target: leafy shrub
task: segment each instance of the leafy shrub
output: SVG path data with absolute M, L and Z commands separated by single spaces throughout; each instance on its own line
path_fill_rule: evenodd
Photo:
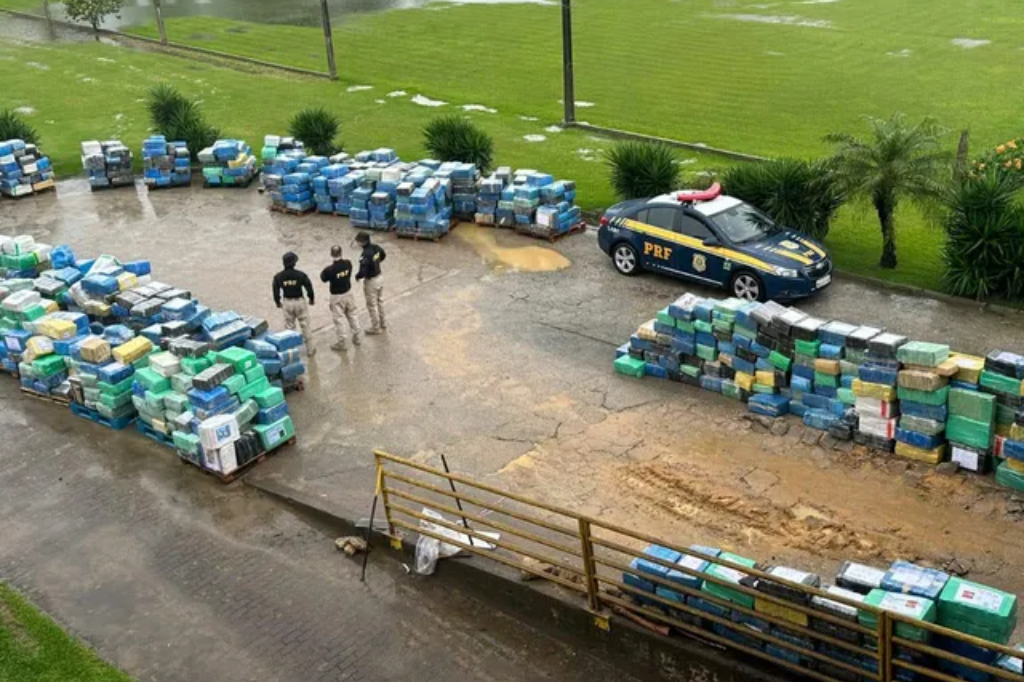
M 321 107 L 304 109 L 293 116 L 289 123 L 289 134 L 304 143 L 307 150 L 313 154 L 324 156 L 334 155 L 341 147 L 341 143 L 336 141 L 340 128 L 340 121 L 336 115 Z
M 458 115 L 450 115 L 436 118 L 430 121 L 424 129 L 424 146 L 433 157 L 441 161 L 458 161 L 475 164 L 483 175 L 492 168 L 494 147 L 492 138 L 472 122 Z
M 20 116 L 12 109 L 0 110 L 0 141 L 4 141 L 12 139 L 20 139 L 30 143 L 39 144 L 40 136 L 33 126 L 32 126 Z
M 194 160 L 199 151 L 213 144 L 220 135 L 220 131 L 206 122 L 198 103 L 186 97 L 170 84 L 163 83 L 155 86 L 149 92 L 146 103 L 153 129 L 166 136 L 169 141 L 185 141 Z
M 827 236 L 831 222 L 844 199 L 835 174 L 827 163 L 786 158 L 738 165 L 726 171 L 723 177 L 724 191 L 759 208 L 780 225 L 792 228 L 816 239 L 823 239 Z
M 95 40 L 99 41 L 99 26 L 107 15 L 112 14 L 119 18 L 123 0 L 65 0 L 64 9 L 67 16 L 74 21 L 83 21 L 88 23 L 93 27 Z
M 670 192 L 679 188 L 680 171 L 674 150 L 666 144 L 634 141 L 624 141 L 615 144 L 605 155 L 606 161 L 610 167 L 612 187 L 620 199 L 646 198 Z
M 980 174 L 990 170 L 1020 174 L 1024 175 L 1024 138 L 1016 138 L 996 147 L 980 159 L 974 162 L 974 174 Z
M 985 172 L 967 177 L 949 191 L 945 201 L 947 212 L 944 223 L 947 239 L 944 251 L 945 272 L 944 287 L 952 294 L 980 299 L 993 296 L 1019 300 L 1024 294 L 1024 209 L 1017 200 L 1018 192 L 1024 184 L 1021 176 L 999 172 L 991 167 Z

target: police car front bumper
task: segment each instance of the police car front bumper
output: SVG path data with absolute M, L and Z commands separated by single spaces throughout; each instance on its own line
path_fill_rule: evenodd
M 832 262 L 827 259 L 822 262 L 798 271 L 797 277 L 770 276 L 766 284 L 768 299 L 799 299 L 811 296 L 831 285 L 832 281 Z

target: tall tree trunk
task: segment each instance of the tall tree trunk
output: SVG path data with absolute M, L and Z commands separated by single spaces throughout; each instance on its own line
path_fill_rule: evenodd
M 874 206 L 880 222 L 882 237 L 882 252 L 880 263 L 881 268 L 894 269 L 897 265 L 897 261 L 894 216 L 896 205 L 895 198 L 884 193 L 876 193 L 873 199 Z
M 94 19 L 91 23 L 94 30 L 94 37 L 95 41 L 100 42 L 99 25 L 99 21 Z

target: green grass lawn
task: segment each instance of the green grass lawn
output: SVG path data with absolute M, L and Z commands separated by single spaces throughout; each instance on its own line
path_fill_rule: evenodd
M 43 135 L 43 150 L 50 155 L 60 176 L 80 174 L 79 143 L 84 140 L 118 138 L 137 149 L 149 130 L 143 101 L 149 87 L 160 81 L 171 82 L 188 95 L 199 98 L 210 121 L 221 128 L 224 135 L 245 139 L 257 150 L 265 133 L 284 133 L 289 116 L 303 106 L 322 105 L 338 113 L 342 120 L 342 137 L 348 151 L 391 145 L 407 160 L 425 157 L 421 139 L 422 125 L 440 112 L 452 112 L 460 104 L 488 104 L 499 112 L 466 112 L 494 137 L 498 164 L 537 168 L 577 181 L 580 206 L 595 210 L 616 202 L 600 154 L 611 142 L 580 131 L 554 132 L 548 129 L 558 121 L 558 106 L 543 114 L 525 103 L 496 104 L 490 97 L 448 98 L 449 105 L 435 108 L 413 104 L 411 95 L 421 92 L 438 98 L 434 91 L 377 82 L 371 90 L 348 90 L 359 81 L 332 82 L 277 73 L 246 73 L 213 64 L 208 59 L 196 60 L 90 42 L 67 44 L 26 43 L 0 40 L 0 107 L 29 107 L 35 111 L 26 117 Z M 939 287 L 941 235 L 917 210 L 901 210 L 898 227 L 901 262 L 897 271 L 884 271 L 877 267 L 881 246 L 877 221 L 868 207 L 850 206 L 843 210 L 827 241 L 839 266 L 846 270 L 930 288 Z M 679 153 L 685 172 L 722 169 L 730 162 L 709 154 Z M 393 89 L 405 89 L 406 96 L 388 97 Z M 545 136 L 542 142 L 526 141 L 532 135 Z
M 971 128 L 975 146 L 986 146 L 1020 134 L 1018 107 L 1012 85 L 1024 64 L 1024 15 L 1003 0 L 935 0 L 925 3 L 900 3 L 889 0 L 808 0 L 741 5 L 713 0 L 575 0 L 574 17 L 577 99 L 594 105 L 577 110 L 578 120 L 764 155 L 816 155 L 828 149 L 821 138 L 829 132 L 857 130 L 864 115 L 886 116 L 900 110 L 915 118 L 933 115 L 951 129 Z M 561 116 L 561 48 L 559 7 L 530 4 L 472 4 L 335 17 L 335 45 L 340 72 L 348 82 L 416 89 L 432 97 L 552 118 Z M 193 17 L 167 20 L 171 40 L 318 70 L 326 70 L 320 29 Z M 134 30 L 155 38 L 157 28 L 152 24 Z
M 128 676 L 103 662 L 90 650 L 69 636 L 57 625 L 5 585 L 0 584 L 0 680 L 10 682 L 132 682 Z

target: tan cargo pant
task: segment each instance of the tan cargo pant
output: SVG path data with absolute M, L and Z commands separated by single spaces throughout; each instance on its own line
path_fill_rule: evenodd
M 308 351 L 314 349 L 311 333 L 308 304 L 306 299 L 283 299 L 282 306 L 285 327 L 289 330 L 295 330 L 297 322 L 300 329 Z
M 381 330 L 386 329 L 386 324 L 383 306 L 383 275 L 378 276 L 364 281 L 364 289 L 367 307 L 371 323 L 372 328 Z
M 329 307 L 332 317 L 338 344 L 343 348 L 347 346 L 347 335 L 343 319 L 347 321 L 348 327 L 351 332 L 353 343 L 358 346 L 361 342 L 361 331 L 358 321 L 358 311 L 354 293 L 351 290 L 345 294 L 331 295 Z

